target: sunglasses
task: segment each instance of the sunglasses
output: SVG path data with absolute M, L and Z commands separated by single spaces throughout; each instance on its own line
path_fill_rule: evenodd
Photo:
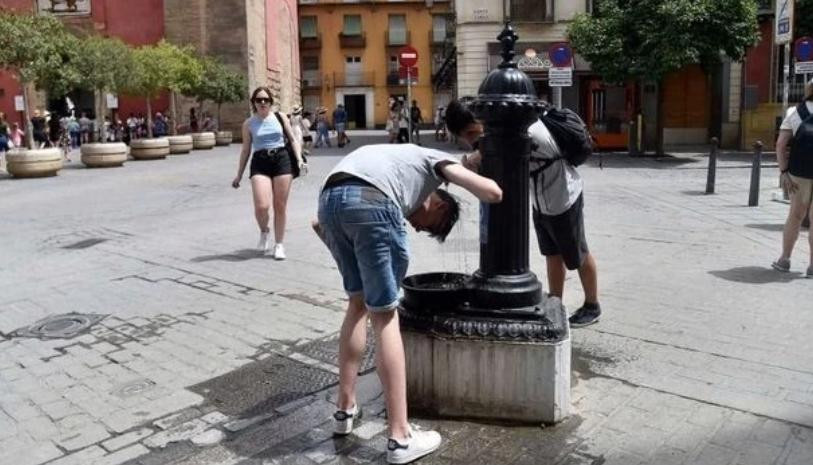
M 264 98 L 260 97 L 261 98 L 257 98 L 253 99 L 254 102 L 258 104 L 270 104 L 271 102 L 272 101 L 268 98 Z

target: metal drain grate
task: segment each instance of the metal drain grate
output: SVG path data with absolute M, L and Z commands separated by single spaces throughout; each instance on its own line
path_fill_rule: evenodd
M 91 247 L 107 241 L 109 239 L 101 238 L 90 238 L 73 243 L 62 247 L 64 249 L 69 249 L 73 250 L 90 248 Z
M 27 327 L 15 330 L 10 336 L 15 337 L 49 339 L 54 338 L 71 339 L 85 332 L 91 327 L 107 316 L 103 314 L 91 314 L 69 313 L 58 315 L 50 316 L 39 321 Z
M 336 366 L 338 366 L 339 352 L 339 333 L 329 337 L 312 341 L 293 348 L 294 351 L 323 362 Z M 375 352 L 374 347 L 375 341 L 372 328 L 368 328 L 367 333 L 366 349 L 359 372 L 365 372 L 375 367 Z
M 188 388 L 204 397 L 215 406 L 217 410 L 227 415 L 247 417 L 270 413 L 279 406 L 322 390 L 338 382 L 338 375 L 277 355 L 273 355 L 263 360 L 253 362 L 223 375 Z

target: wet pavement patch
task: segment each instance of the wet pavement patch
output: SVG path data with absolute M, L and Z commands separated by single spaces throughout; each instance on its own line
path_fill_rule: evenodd
M 10 337 L 50 339 L 54 338 L 69 339 L 73 338 L 87 331 L 94 325 L 106 317 L 108 315 L 100 314 L 91 314 L 70 313 L 58 315 L 50 316 L 36 322 L 29 326 L 15 330 Z
M 595 370 L 600 366 L 614 365 L 616 361 L 610 357 L 600 355 L 591 352 L 583 348 L 573 347 L 571 354 L 571 362 L 572 370 L 578 374 L 576 380 L 581 379 L 588 379 L 605 376 Z
M 124 383 L 114 388 L 111 392 L 112 395 L 122 398 L 132 397 L 143 393 L 155 387 L 156 383 L 147 379 L 139 379 L 130 382 Z
M 292 348 L 293 351 L 300 353 L 309 357 L 335 366 L 339 366 L 339 334 L 338 333 L 328 337 L 311 341 L 307 343 Z M 366 349 L 359 372 L 364 374 L 375 367 L 375 354 L 374 345 L 375 343 L 372 328 L 368 328 L 367 333 Z
M 334 374 L 279 355 L 273 355 L 262 360 L 253 362 L 223 375 L 193 386 L 188 389 L 202 396 L 219 411 L 232 417 L 247 417 L 272 413 L 275 408 L 326 388 L 338 382 L 338 376 Z
M 108 239 L 102 238 L 90 238 L 73 243 L 62 247 L 64 249 L 69 249 L 73 250 L 84 249 L 89 248 L 104 242 L 108 241 Z

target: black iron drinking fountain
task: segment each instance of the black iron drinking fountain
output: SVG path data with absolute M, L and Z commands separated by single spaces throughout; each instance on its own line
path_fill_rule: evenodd
M 508 23 L 497 39 L 501 42 L 503 62 L 485 78 L 470 106 L 486 129 L 479 147 L 483 155 L 481 174 L 494 179 L 503 190 L 503 201 L 498 204 L 480 204 L 480 268 L 472 275 L 448 272 L 431 273 L 409 276 L 403 282 L 404 294 L 399 311 L 407 359 L 408 400 L 411 409 L 446 416 L 554 423 L 568 416 L 570 404 L 570 339 L 566 313 L 560 299 L 543 295 L 542 285 L 529 268 L 529 171 L 530 141 L 527 130 L 544 108 L 544 103 L 536 97 L 533 83 L 513 62 L 516 34 Z

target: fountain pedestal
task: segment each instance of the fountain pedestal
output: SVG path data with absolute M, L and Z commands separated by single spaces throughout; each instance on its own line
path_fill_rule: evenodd
M 498 38 L 503 44 L 503 63 L 486 77 L 470 107 L 484 124 L 485 132 L 479 147 L 483 155 L 481 174 L 495 180 L 503 189 L 503 201 L 497 205 L 481 204 L 480 225 L 480 268 L 472 275 L 434 273 L 407 277 L 404 283 L 404 295 L 399 312 L 407 363 L 407 385 L 409 408 L 440 416 L 554 423 L 568 416 L 570 409 L 570 336 L 566 312 L 559 299 L 543 296 L 541 283 L 529 268 L 529 172 L 530 140 L 526 131 L 545 107 L 537 98 L 532 81 L 512 61 L 517 34 L 507 25 Z

